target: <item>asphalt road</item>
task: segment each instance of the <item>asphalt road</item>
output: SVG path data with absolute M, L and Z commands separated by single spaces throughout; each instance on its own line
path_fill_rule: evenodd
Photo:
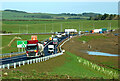
M 20 55 L 12 57 L 4 58 L 0 59 L 2 66 L 4 64 L 8 64 L 21 61 L 24 61 L 28 59 L 26 55 L 27 54 L 23 55 Z M 65 36 L 58 39 L 60 39 L 60 40 L 57 45 L 54 45 L 55 47 L 54 53 L 53 54 L 56 54 L 58 50 L 57 47 L 58 46 L 60 42 L 63 42 L 61 41 L 65 39 L 69 36 Z M 52 53 L 48 53 L 48 45 L 53 45 L 52 40 L 44 49 L 45 56 L 51 55 Z M 29 58 L 32 59 L 34 58 Z

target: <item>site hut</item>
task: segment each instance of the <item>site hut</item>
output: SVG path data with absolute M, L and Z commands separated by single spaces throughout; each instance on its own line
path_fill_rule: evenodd
M 107 33 L 107 28 L 102 28 L 102 33 Z

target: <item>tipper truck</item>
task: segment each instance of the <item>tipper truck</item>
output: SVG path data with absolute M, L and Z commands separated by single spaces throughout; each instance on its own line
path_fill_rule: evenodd
M 44 48 L 43 44 L 39 43 L 38 40 L 28 40 L 27 43 L 26 49 L 26 53 L 27 57 L 35 57 L 44 56 Z

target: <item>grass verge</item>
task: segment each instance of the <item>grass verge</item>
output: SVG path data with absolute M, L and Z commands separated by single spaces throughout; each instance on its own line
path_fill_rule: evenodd
M 110 76 L 96 70 L 94 70 L 94 69 L 79 62 L 77 58 L 79 57 L 69 52 L 67 52 L 61 56 L 56 57 L 49 60 L 45 62 L 43 62 L 27 65 L 19 67 L 18 67 L 15 69 L 7 70 L 3 70 L 3 79 L 109 79 L 114 78 Z M 6 77 L 4 74 L 6 71 L 8 74 Z M 84 58 L 83 60 L 85 60 Z

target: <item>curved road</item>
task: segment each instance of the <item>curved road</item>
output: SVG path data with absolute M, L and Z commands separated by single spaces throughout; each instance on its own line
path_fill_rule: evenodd
M 10 58 L 11 57 L 5 58 L 0 59 L 0 60 L 3 66 L 3 64 L 8 64 L 16 62 L 28 60 L 27 59 L 26 53 L 25 55 L 21 55 L 12 57 Z M 57 45 L 55 45 L 54 55 L 55 54 L 56 54 L 58 50 L 57 47 L 58 46 L 60 42 L 63 42 L 61 41 L 65 39 L 69 36 L 66 36 L 59 38 L 60 40 Z M 49 44 L 47 43 L 48 44 L 44 49 L 45 56 L 51 55 L 51 53 L 48 53 L 48 45 L 53 45 L 52 40 Z M 31 59 L 33 59 L 32 57 Z

